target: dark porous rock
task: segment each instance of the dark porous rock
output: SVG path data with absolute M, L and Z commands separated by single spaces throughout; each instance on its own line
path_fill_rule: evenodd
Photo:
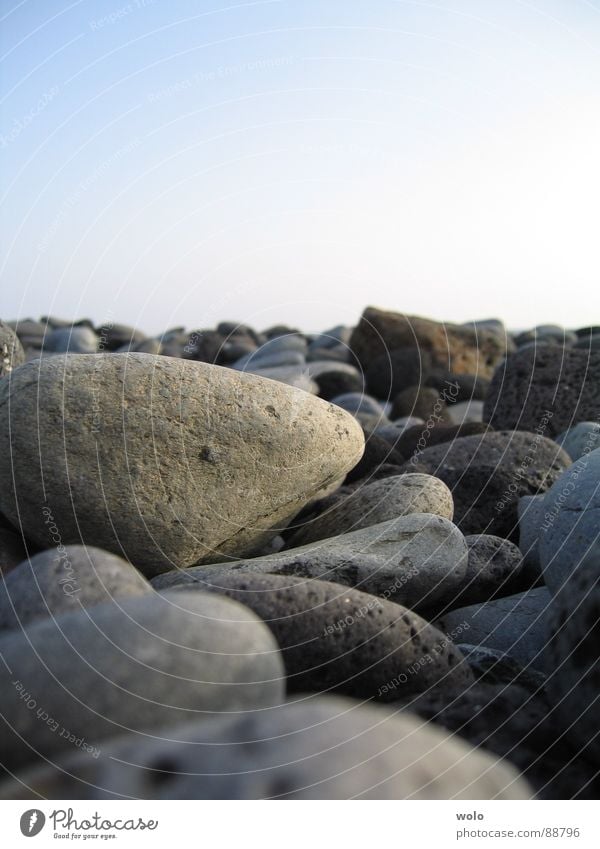
M 398 467 L 404 463 L 406 458 L 387 441 L 376 433 L 365 434 L 365 450 L 360 462 L 346 475 L 345 483 L 353 483 L 361 480 L 368 484 L 372 478 L 372 475 L 376 473 L 385 465 L 395 466 L 398 474 Z
M 433 388 L 439 393 L 445 392 L 444 396 L 447 404 L 457 403 L 473 400 L 485 400 L 489 386 L 489 380 L 480 375 L 468 374 L 455 374 L 439 369 L 427 377 L 426 385 Z M 451 393 L 447 390 L 450 386 L 454 389 Z
M 548 612 L 552 597 L 545 587 L 538 587 L 528 591 L 453 610 L 436 621 L 436 626 L 452 637 L 457 628 L 461 626 L 464 637 L 459 642 L 468 642 L 504 652 L 524 666 L 530 665 L 544 672 L 544 649 L 549 635 Z
M 136 569 L 120 557 L 96 548 L 72 545 L 43 551 L 23 562 L 8 574 L 0 587 L 0 630 L 22 627 L 37 619 L 53 616 L 101 603 L 109 602 L 112 598 L 144 595 L 152 592 L 152 587 Z
M 364 386 L 363 377 L 355 367 L 347 363 L 320 360 L 308 363 L 308 374 L 316 383 L 319 389 L 318 395 L 328 401 L 340 395 L 362 393 Z
M 307 503 L 343 477 L 361 458 L 365 439 L 357 422 L 336 406 L 281 384 L 205 363 L 141 354 L 98 354 L 94 356 L 55 356 L 22 366 L 0 384 L 0 476 L 6 483 L 0 490 L 0 509 L 11 523 L 44 549 L 53 543 L 49 525 L 54 522 L 63 544 L 93 545 L 124 556 L 147 575 L 204 562 L 247 556 L 262 548 Z
M 15 531 L 2 525 L 0 520 L 0 575 L 6 575 L 24 560 L 28 555 L 21 536 Z
M 528 799 L 532 790 L 507 761 L 501 761 L 405 711 L 332 696 L 314 696 L 266 710 L 254 711 L 242 719 L 222 718 L 165 729 L 150 739 L 123 737 L 104 746 L 97 759 L 83 752 L 26 772 L 0 785 L 0 795 L 5 799 L 43 798 L 48 799 L 295 799 L 300 800 L 397 799 Z
M 550 609 L 549 638 L 547 646 L 547 664 L 551 673 L 548 686 L 550 696 L 558 714 L 561 726 L 575 745 L 600 767 L 600 716 L 598 705 L 600 690 L 600 548 L 596 547 L 585 559 L 574 574 L 562 586 L 555 596 Z
M 26 358 L 24 349 L 16 333 L 11 327 L 0 320 L 0 379 L 8 374 L 15 368 L 24 363 Z
M 397 517 L 415 513 L 433 514 L 452 520 L 453 516 L 453 503 L 451 493 L 442 481 L 430 475 L 404 474 L 386 478 L 355 487 L 350 491 L 336 492 L 328 500 L 328 506 L 310 521 L 304 523 L 288 540 L 288 547 L 294 548 L 380 523 Z
M 506 356 L 508 341 L 488 329 L 479 329 L 446 323 L 441 323 L 427 319 L 368 307 L 364 312 L 350 339 L 350 347 L 365 370 L 374 359 L 399 348 L 418 346 L 420 350 L 430 352 L 432 365 L 446 369 L 454 373 L 480 374 L 485 377 L 491 376 L 495 367 Z
M 245 711 L 277 704 L 283 700 L 284 674 L 280 655 L 269 629 L 247 609 L 228 599 L 180 591 L 115 601 L 33 623 L 24 631 L 7 631 L 0 638 L 0 710 L 5 726 L 0 737 L 0 761 L 7 770 L 76 750 L 97 752 L 108 737 L 130 732 L 138 736 L 150 730 L 224 712 Z
M 600 406 L 600 352 L 574 349 L 548 345 L 538 345 L 515 352 L 494 373 L 484 405 L 484 420 L 497 429 L 542 430 L 545 436 L 554 437 L 581 421 L 596 420 Z
M 449 418 L 444 397 L 437 391 L 429 387 L 411 386 L 400 393 L 394 398 L 391 411 L 391 418 L 396 419 L 407 416 L 419 417 L 425 421 L 432 418 L 435 423 L 449 423 Z
M 406 458 L 415 457 L 426 448 L 454 441 L 464 436 L 470 436 L 483 433 L 491 430 L 488 425 L 478 422 L 466 422 L 459 424 L 448 424 L 431 421 L 427 425 L 419 424 L 410 427 L 402 433 L 396 447 Z
M 402 606 L 378 597 L 326 581 L 248 572 L 244 574 L 218 573 L 211 582 L 202 582 L 201 591 L 225 595 L 250 608 L 268 625 L 280 646 L 286 671 L 288 692 L 334 691 L 363 698 L 373 698 L 387 701 L 407 692 L 420 692 L 438 684 L 451 689 L 467 686 L 472 680 L 470 671 L 452 642 L 418 615 Z M 191 584 L 180 590 L 189 593 Z
M 454 596 L 455 588 L 461 585 L 467 568 L 468 550 L 464 537 L 449 520 L 430 514 L 411 514 L 315 543 L 225 565 L 214 564 L 170 572 L 153 579 L 152 583 L 158 589 L 181 585 L 212 583 L 216 573 L 236 575 L 249 572 L 288 575 L 332 581 L 380 596 L 415 610 L 429 609 L 436 604 L 440 609 Z
M 519 548 L 508 540 L 491 535 L 466 535 L 465 540 L 468 547 L 468 566 L 462 584 L 457 587 L 454 595 L 447 604 L 446 611 L 457 608 L 488 601 L 494 598 L 513 594 L 529 587 L 520 585 L 520 576 L 523 569 L 523 559 Z
M 116 351 L 123 346 L 127 345 L 133 348 L 140 344 L 146 339 L 146 335 L 141 331 L 131 326 L 109 322 L 95 328 L 95 332 L 99 339 L 99 345 L 98 347 L 100 351 Z
M 368 391 L 374 396 L 383 400 L 390 400 L 404 390 L 412 386 L 424 385 L 431 370 L 431 356 L 429 352 L 415 347 L 405 347 L 396 349 L 379 355 L 369 362 L 366 368 L 365 378 Z
M 504 431 L 468 436 L 427 448 L 415 455 L 402 467 L 402 471 L 420 471 L 440 477 L 452 491 L 455 505 L 455 522 L 465 534 L 490 534 L 518 541 L 518 525 L 517 504 L 520 496 L 540 494 L 547 491 L 571 462 L 567 454 L 553 441 L 537 434 L 517 431 Z
M 95 353 L 98 349 L 99 339 L 95 332 L 87 326 L 83 327 L 77 327 L 76 326 L 54 330 L 46 334 L 44 341 L 43 348 L 45 352 L 58 353 L 90 354 Z
M 563 734 L 557 733 L 557 719 L 543 690 L 528 680 L 520 679 L 518 684 L 495 684 L 480 682 L 453 697 L 439 690 L 433 690 L 406 701 L 406 709 L 466 740 L 480 751 L 487 751 L 513 764 L 534 789 L 539 799 L 597 798 L 600 787 L 597 766 L 585 759 Z

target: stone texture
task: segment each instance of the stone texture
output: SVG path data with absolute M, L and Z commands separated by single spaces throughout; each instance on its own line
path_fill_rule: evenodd
M 497 429 L 515 429 L 535 431 L 544 417 L 548 418 L 544 431 L 545 436 L 554 437 L 579 422 L 596 419 L 600 406 L 600 351 L 591 352 L 552 345 L 536 345 L 518 351 L 510 356 L 495 372 L 484 405 L 484 420 Z
M 363 437 L 359 424 L 337 407 L 280 384 L 210 365 L 141 354 L 99 354 L 94 357 L 54 357 L 24 366 L 0 384 L 0 476 L 9 483 L 0 491 L 0 508 L 16 527 L 20 519 L 27 536 L 44 548 L 51 544 L 44 505 L 59 529 L 62 543 L 94 545 L 124 555 L 147 575 L 231 556 L 246 556 L 260 548 L 308 502 L 353 467 L 363 453 Z
M 448 487 L 440 480 L 430 475 L 414 474 L 392 476 L 346 491 L 341 496 L 336 493 L 329 498 L 329 506 L 309 522 L 302 525 L 289 539 L 288 547 L 297 547 L 380 523 L 397 517 L 415 513 L 434 514 L 452 520 L 453 516 L 453 499 Z
M 25 362 L 25 352 L 21 343 L 16 333 L 11 327 L 0 320 L 0 378 L 4 377 L 17 367 Z
M 427 448 L 414 456 L 402 468 L 403 472 L 416 471 L 432 474 L 442 479 L 452 491 L 455 508 L 455 522 L 465 534 L 483 533 L 504 537 L 516 542 L 518 535 L 517 503 L 520 496 L 538 494 L 546 491 L 570 464 L 569 456 L 551 440 L 537 434 L 515 431 L 485 432 L 479 435 L 468 436 Z
M 412 514 L 360 530 L 298 548 L 283 551 L 263 557 L 235 562 L 224 566 L 214 565 L 174 571 L 158 577 L 151 582 L 158 589 L 195 583 L 211 582 L 216 575 L 225 574 L 267 573 L 328 580 L 374 594 L 417 610 L 443 603 L 453 597 L 456 587 L 461 585 L 467 570 L 468 550 L 465 539 L 455 526 L 446 519 L 428 514 Z
M 8 769 L 85 747 L 101 749 L 103 739 L 126 732 L 138 733 L 223 712 L 244 711 L 277 704 L 282 700 L 284 685 L 282 661 L 270 631 L 250 611 L 228 599 L 198 592 L 179 591 L 108 603 L 34 623 L 24 631 L 8 631 L 0 639 L 0 705 L 4 726 L 0 741 L 0 762 Z
M 457 627 L 462 626 L 465 631 L 464 636 L 459 642 L 468 642 L 504 652 L 524 666 L 529 665 L 544 670 L 543 650 L 548 638 L 548 609 L 551 602 L 551 595 L 545 587 L 540 587 L 528 591 L 478 604 L 456 609 L 446 614 L 434 624 L 450 636 Z
M 458 374 L 466 373 L 490 376 L 498 363 L 505 357 L 507 350 L 507 340 L 493 331 L 437 322 L 423 318 L 367 307 L 350 339 L 350 347 L 365 370 L 375 358 L 397 349 L 417 346 L 431 355 L 433 365 Z
M 93 547 L 75 546 L 62 546 L 40 552 L 13 569 L 0 586 L 0 630 L 22 627 L 35 620 L 107 602 L 114 598 L 144 595 L 152 592 L 151 586 L 136 569 L 120 557 Z
M 588 554 L 600 540 L 600 448 L 580 458 L 561 475 L 544 497 L 542 522 L 538 532 L 538 547 L 540 564 L 545 582 L 552 592 L 558 591 L 563 584 L 568 581 Z
M 385 701 L 399 697 L 398 692 L 419 692 L 437 684 L 451 689 L 468 685 L 472 680 L 470 672 L 451 641 L 416 614 L 402 606 L 372 595 L 327 581 L 249 572 L 245 574 L 219 574 L 201 585 L 201 591 L 225 595 L 250 608 L 268 625 L 280 647 L 286 671 L 288 692 L 335 691 L 363 698 L 373 698 Z M 180 590 L 189 594 L 191 584 Z
M 241 720 L 221 719 L 164 730 L 165 737 L 151 740 L 121 739 L 104 748 L 97 760 L 83 753 L 20 776 L 22 783 L 7 781 L 0 788 L 2 798 L 97 799 L 139 798 L 144 799 L 421 799 L 528 799 L 532 789 L 506 761 L 500 761 L 429 724 L 424 723 L 406 711 L 399 713 L 379 705 L 364 705 L 347 698 L 320 696 L 249 715 Z

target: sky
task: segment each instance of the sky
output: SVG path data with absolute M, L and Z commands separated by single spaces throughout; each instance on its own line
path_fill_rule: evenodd
M 155 334 L 175 325 L 202 329 L 230 319 L 261 329 L 280 322 L 314 332 L 340 323 L 354 324 L 367 304 L 452 322 L 498 317 L 515 329 L 551 322 L 573 327 L 600 322 L 598 210 L 600 199 L 600 0 L 273 0 L 249 2 L 214 0 L 45 0 L 1 1 L 0 6 L 0 125 L 2 253 L 0 259 L 0 315 L 6 320 L 51 314 L 66 319 L 89 317 L 97 324 L 121 321 Z

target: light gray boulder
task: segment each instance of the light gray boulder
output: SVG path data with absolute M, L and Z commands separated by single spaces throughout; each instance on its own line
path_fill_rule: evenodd
M 136 353 L 58 356 L 22 366 L 0 385 L 0 478 L 7 483 L 0 489 L 0 511 L 43 549 L 53 544 L 49 529 L 54 522 L 64 545 L 84 543 L 122 554 L 147 575 L 200 563 L 250 555 L 264 546 L 309 501 L 346 474 L 360 459 L 364 446 L 363 432 L 353 418 L 332 404 L 279 383 L 204 363 Z
M 9 631 L 0 637 L 0 710 L 5 723 L 0 742 L 0 761 L 8 770 L 79 749 L 92 753 L 102 747 L 105 738 L 129 732 L 139 737 L 161 727 L 226 712 L 244 712 L 281 703 L 284 691 L 284 674 L 280 655 L 269 629 L 246 608 L 226 598 L 180 591 L 115 601 L 33 623 L 24 631 Z

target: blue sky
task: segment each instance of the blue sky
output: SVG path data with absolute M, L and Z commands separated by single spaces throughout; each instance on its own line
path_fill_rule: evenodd
M 245 3 L 136 0 L 26 3 L 0 2 L 2 206 L 3 249 L 0 312 L 5 319 L 46 314 L 128 322 L 154 333 L 174 324 L 202 328 L 230 318 L 262 327 L 284 321 L 313 331 L 340 322 L 354 323 L 367 303 L 454 322 L 497 315 L 515 328 L 552 320 L 571 326 L 600 321 L 593 308 L 598 280 L 600 4 L 581 0 L 440 0 L 434 3 L 373 0 L 303 0 Z

